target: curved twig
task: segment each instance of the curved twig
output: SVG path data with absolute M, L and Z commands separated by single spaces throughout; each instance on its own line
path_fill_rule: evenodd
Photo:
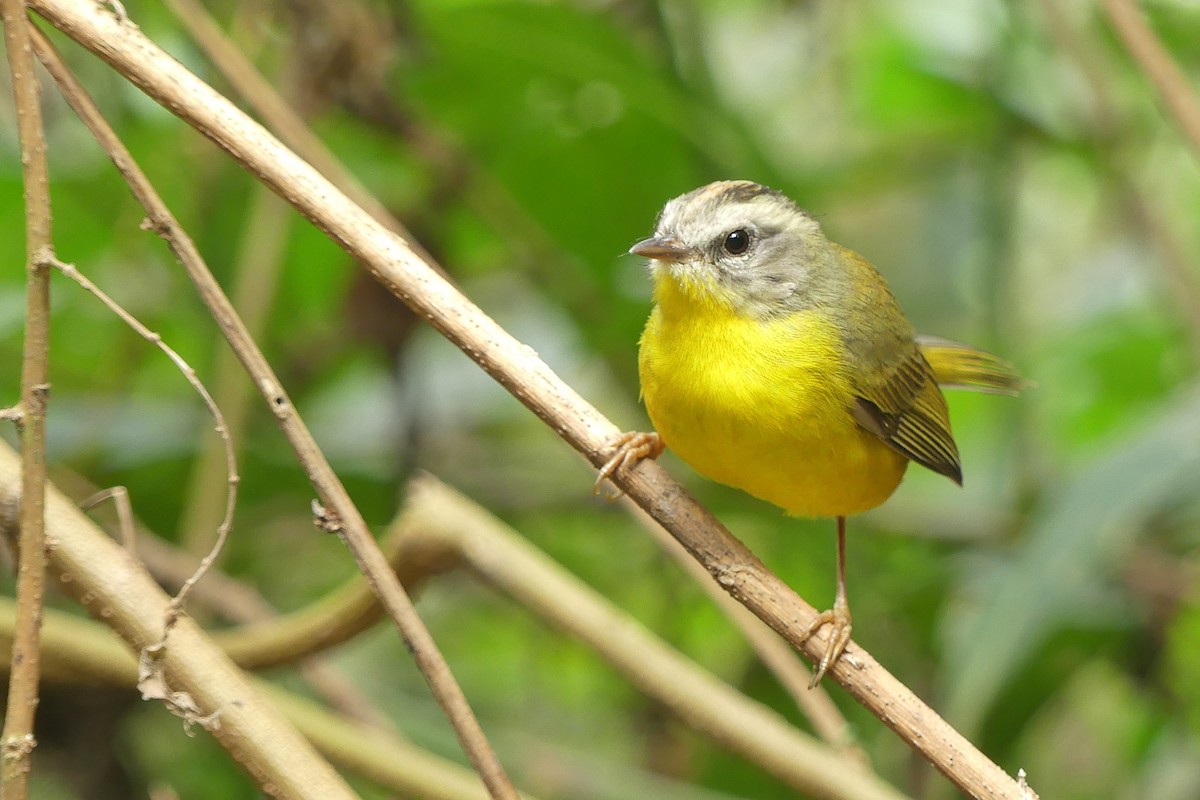
M 320 498 L 313 508 L 328 509 L 318 522 L 342 538 L 365 578 L 395 624 L 433 694 L 449 720 L 468 758 L 496 800 L 516 800 L 517 794 L 445 660 L 413 604 L 379 548 L 360 513 L 291 402 L 289 396 L 192 243 L 81 86 L 63 68 L 61 86 L 69 103 L 98 139 L 149 216 L 149 224 L 163 236 L 179 258 L 222 331 L 271 410 Z M 94 6 L 74 9 L 104 25 L 115 25 L 124 31 L 139 31 L 128 19 L 103 12 Z M 42 37 L 42 50 L 53 57 L 53 46 Z M 137 32 L 137 36 L 157 52 L 157 48 Z M 121 50 L 121 43 L 111 42 L 105 45 Z
M 345 782 L 248 682 L 246 675 L 221 652 L 188 616 L 179 617 L 162 657 L 165 693 L 182 707 L 195 709 L 196 719 L 217 719 L 212 733 L 269 793 L 284 798 L 316 797 L 347 800 L 356 797 Z M 107 536 L 52 485 L 46 487 L 46 529 L 53 531 L 55 546 L 48 551 L 49 564 L 64 588 L 120 635 L 134 653 L 140 653 L 162 637 L 162 622 L 171 600 L 121 545 Z M 20 501 L 17 457 L 8 446 L 0 446 L 0 509 L 10 509 Z M 4 519 L 4 528 L 11 527 L 11 520 Z
M 141 337 L 155 346 L 168 357 L 200 397 L 214 421 L 214 428 L 221 439 L 224 451 L 227 488 L 223 515 L 217 530 L 216 540 L 193 574 L 187 578 L 170 603 L 163 627 L 164 642 L 178 618 L 193 588 L 209 570 L 223 549 L 228 538 L 237 501 L 237 487 L 240 479 L 237 470 L 236 455 L 224 416 L 209 392 L 192 367 L 171 347 L 165 343 L 160 334 L 150 330 L 73 265 L 52 258 L 51 263 L 54 268 L 89 292 Z M 62 67 L 61 63 L 47 57 L 52 74 L 59 80 L 58 69 Z M 39 32 L 34 41 L 40 57 L 46 43 Z
M 460 552 L 465 565 L 483 581 L 516 599 L 521 605 L 569 635 L 580 639 L 647 695 L 663 705 L 692 728 L 742 756 L 808 797 L 830 800 L 901 800 L 906 796 L 877 776 L 859 761 L 796 730 L 775 711 L 751 699 L 672 648 L 595 591 L 540 552 L 486 510 L 428 474 L 411 481 L 404 518 L 412 533 Z
M 33 6 L 63 32 L 100 56 L 146 93 L 218 144 L 358 259 L 381 282 L 451 340 L 596 466 L 602 465 L 619 430 L 558 377 L 532 350 L 515 339 L 464 297 L 408 247 L 257 124 L 152 43 L 134 26 L 100 13 L 85 0 L 32 0 Z M 618 479 L 621 488 L 665 526 L 710 572 L 724 588 L 811 658 L 818 657 L 825 647 L 824 635 L 801 639 L 817 611 L 772 573 L 657 464 L 643 463 Z M 857 646 L 852 644 L 829 674 L 961 789 L 972 797 L 1023 800 L 1029 793 Z M 278 386 L 272 385 L 270 395 L 283 398 Z

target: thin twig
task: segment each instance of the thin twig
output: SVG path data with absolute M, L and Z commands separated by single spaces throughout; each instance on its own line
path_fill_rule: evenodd
M 376 704 L 366 697 L 332 661 L 318 653 L 284 660 L 293 663 L 318 696 L 340 713 L 359 722 L 372 725 L 384 735 L 400 736 Z M 231 622 L 255 626 L 252 630 L 262 632 L 269 622 L 282 616 L 253 587 L 223 573 L 218 569 L 212 569 L 193 591 L 190 602 L 192 608 L 199 606 Z M 149 571 L 166 587 L 180 587 L 195 570 L 197 557 L 174 547 L 152 534 L 138 537 L 138 554 Z M 331 627 L 340 628 L 340 620 L 327 618 L 317 632 L 322 635 Z M 375 621 L 383 617 L 376 602 L 368 618 Z M 291 628 L 298 636 L 308 634 L 302 625 Z M 371 599 L 361 576 L 357 576 L 357 582 Z M 233 632 L 221 631 L 226 636 Z
M 225 453 L 227 482 L 224 515 L 217 529 L 216 541 L 196 570 L 183 585 L 170 603 L 163 627 L 162 645 L 173 627 L 192 589 L 212 566 L 225 545 L 231 528 L 237 497 L 238 476 L 235 451 L 222 413 L 194 369 L 175 350 L 165 343 L 159 334 L 150 330 L 74 266 L 54 259 L 52 266 L 94 296 L 138 335 L 155 346 L 168 357 L 201 398 L 214 421 L 214 428 L 221 438 Z M 35 36 L 35 47 L 41 59 L 44 42 Z M 50 72 L 58 79 L 57 69 L 63 65 L 59 61 Z
M 96 13 L 94 6 L 84 0 L 30 0 L 36 9 L 67 35 L 90 49 L 150 96 L 218 144 L 366 266 L 374 276 L 461 349 L 597 467 L 605 462 L 619 429 L 562 381 L 529 347 L 517 341 L 454 288 L 414 252 L 260 126 L 156 46 L 135 27 Z M 805 631 L 818 612 L 771 572 L 657 464 L 644 462 L 616 479 L 623 490 L 664 525 L 710 572 L 725 589 L 811 658 L 819 658 L 827 643 L 823 633 L 804 639 Z M 1010 777 L 853 642 L 828 674 L 971 797 L 1021 800 L 1025 794 Z M 274 384 L 266 386 L 286 419 L 291 417 L 290 406 Z M 341 492 L 328 506 L 353 508 Z
M 51 209 L 45 142 L 39 96 L 30 44 L 31 26 L 23 0 L 2 0 L 0 4 L 13 90 L 22 161 L 26 237 L 26 315 L 21 377 L 21 434 L 22 484 L 17 582 L 18 615 L 2 740 L 0 744 L 0 794 L 13 800 L 25 800 L 28 794 L 31 753 L 36 745 L 33 730 L 39 695 L 39 631 L 43 610 L 46 568 L 44 511 L 46 478 L 45 419 L 49 388 L 48 375 L 50 300 L 48 259 L 52 258 Z
M 1105 72 L 1106 65 L 1098 55 L 1091 38 L 1077 30 L 1062 6 L 1062 0 L 1041 0 L 1049 32 L 1058 46 L 1077 63 L 1091 91 L 1094 133 L 1092 138 L 1106 175 L 1134 223 L 1158 253 L 1158 259 L 1147 259 L 1147 266 L 1160 268 L 1168 301 L 1177 307 L 1187 323 L 1187 330 L 1194 357 L 1200 358 L 1200 279 L 1195 272 L 1192 259 L 1180 239 L 1156 204 L 1155 199 L 1140 185 L 1138 177 L 1123 157 L 1114 135 L 1124 123 L 1112 90 L 1113 78 Z
M 304 697 L 263 680 L 251 678 L 246 683 L 253 688 L 254 702 L 266 701 L 332 763 L 402 797 L 419 797 L 428 800 L 485 800 L 488 794 L 475 775 L 467 768 L 394 737 L 381 737 L 374 729 L 346 721 Z M 93 687 L 99 683 L 123 689 L 132 688 L 136 679 L 136 663 L 126 648 L 100 623 L 50 608 L 46 613 L 43 640 L 46 682 Z M 11 640 L 14 608 L 8 599 L 0 597 L 0 658 Z M 326 799 L 321 784 L 305 785 L 285 785 L 282 797 Z M 526 794 L 523 800 L 535 800 Z
M 759 658 L 809 720 L 823 740 L 860 764 L 870 765 L 866 753 L 857 745 L 850 725 L 822 685 L 810 689 L 812 674 L 797 657 L 795 651 L 761 620 L 735 601 L 714 582 L 711 575 L 653 518 L 626 497 L 621 502 L 641 525 L 659 544 L 695 581 L 721 611 L 742 633 Z
M 371 587 L 395 623 L 407 647 L 455 731 L 465 752 L 494 799 L 516 800 L 517 795 L 444 658 L 373 537 L 362 516 L 295 409 L 283 387 L 193 244 L 88 96 L 65 68 L 51 71 L 69 103 L 100 142 L 148 214 L 151 226 L 163 236 L 181 261 L 199 293 L 267 403 L 326 508 L 331 509 L 340 521 L 339 533 Z M 139 30 L 134 25 L 77 5 L 74 9 L 93 21 L 128 32 Z M 45 52 L 48 70 L 51 62 L 61 63 L 46 37 L 39 37 L 39 53 Z M 148 39 L 144 42 L 161 54 Z
M 347 800 L 357 797 L 346 783 L 270 703 L 264 700 L 243 671 L 237 668 L 188 615 L 182 615 L 172 631 L 170 645 L 163 653 L 164 690 L 197 710 L 199 718 L 216 716 L 220 728 L 210 731 L 271 797 Z M 46 487 L 46 520 L 56 545 L 48 551 L 49 565 L 64 589 L 70 592 L 98 619 L 115 631 L 133 653 L 126 655 L 119 676 L 123 685 L 130 686 L 136 678 L 137 655 L 161 638 L 163 620 L 172 602 L 143 567 L 51 484 Z M 11 507 L 17 499 L 19 461 L 9 447 L 0 445 L 0 510 Z M 106 669 L 106 665 L 84 661 L 73 662 L 85 671 Z M 12 520 L 0 512 L 0 529 L 10 530 Z M 83 644 L 72 641 L 67 649 Z
M 116 486 L 97 492 L 80 503 L 80 509 L 86 512 L 107 500 L 112 500 L 116 510 L 118 524 L 119 538 L 126 550 L 133 554 L 137 552 L 137 542 L 133 511 L 128 490 L 123 486 Z
M 372 627 L 382 617 L 382 609 L 362 577 L 346 579 L 340 586 L 309 605 L 270 619 L 216 632 L 212 636 L 240 667 L 256 670 L 296 663 L 351 639 Z M 407 524 L 402 514 L 397 529 L 389 532 L 387 557 L 398 577 L 405 585 L 414 587 L 430 576 L 450 569 L 461 560 L 456 552 L 442 544 L 405 535 Z
M 236 276 L 231 301 L 241 314 L 250 335 L 257 340 L 263 332 L 272 307 L 279 276 L 283 265 L 290 223 L 295 218 L 289 207 L 260 185 L 255 185 L 246 219 L 246 226 L 232 272 Z M 199 453 L 189 481 L 187 496 L 180 517 L 181 542 L 187 550 L 199 553 L 211 546 L 212 533 L 216 528 L 215 516 L 219 511 L 211 499 L 224 481 L 225 467 L 217 450 L 207 447 Z M 251 407 L 252 388 L 239 363 L 220 337 L 211 383 L 213 396 L 225 414 L 230 437 L 236 442 L 242 442 Z
M 294 621 L 284 624 L 292 636 L 305 639 L 290 647 L 295 656 L 286 656 L 287 645 L 279 646 L 280 638 L 267 623 L 282 616 L 254 587 L 213 568 L 195 585 L 189 599 L 189 610 L 198 609 L 231 622 L 254 626 L 245 630 L 255 635 L 259 647 L 276 649 L 276 663 L 294 664 L 316 693 L 331 707 L 347 717 L 373 726 L 383 734 L 394 737 L 400 735 L 376 704 L 366 697 L 341 670 L 320 652 L 312 650 L 312 640 L 325 641 L 330 647 L 368 628 L 383 617 L 382 609 L 374 600 L 361 575 L 356 572 L 352 582 L 356 592 L 365 596 L 370 610 L 362 615 L 352 604 L 326 605 L 328 600 L 345 593 L 339 588 L 306 607 L 287 614 Z M 128 508 L 130 535 L 136 542 L 136 555 L 155 578 L 169 593 L 178 589 L 195 572 L 199 558 L 161 539 L 139 522 Z M 382 546 L 405 586 L 413 587 L 426 577 L 449 568 L 438 553 L 423 552 L 389 532 Z M 96 493 L 89 481 L 73 472 L 59 470 L 55 484 L 71 498 L 89 496 L 91 500 L 110 491 Z M 215 637 L 236 637 L 238 628 L 220 630 Z M 236 638 L 228 638 L 223 641 L 232 645 L 231 656 L 238 662 Z M 328 636 L 329 630 L 354 629 L 350 634 Z M 298 615 L 310 619 L 306 624 L 293 624 Z M 252 648 L 242 646 L 241 653 L 255 657 Z M 88 501 L 79 503 L 82 511 Z
M 410 248 L 431 263 L 432 258 L 394 215 L 367 190 L 316 135 L 301 116 L 224 33 L 204 7 L 195 0 L 166 0 L 166 4 L 174 13 L 221 74 L 264 120 L 264 124 L 330 181 L 382 224 L 403 237 Z
M 1103 6 L 1114 29 L 1159 95 L 1163 103 L 1191 144 L 1196 156 L 1200 158 L 1200 103 L 1186 76 L 1148 24 L 1134 0 L 1104 0 Z
M 837 749 L 824 745 L 788 724 L 778 713 L 748 698 L 665 643 L 598 593 L 537 550 L 484 509 L 429 475 L 412 480 L 404 518 L 415 536 L 445 544 L 460 553 L 467 566 L 484 580 L 566 633 L 583 641 L 639 688 L 698 731 L 759 766 L 808 797 L 849 800 L 900 800 L 904 795 Z

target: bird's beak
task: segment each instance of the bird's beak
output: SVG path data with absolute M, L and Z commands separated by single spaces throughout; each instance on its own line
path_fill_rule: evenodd
M 690 249 L 681 242 L 676 239 L 668 237 L 652 237 L 635 243 L 630 249 L 628 253 L 639 256 L 669 262 L 679 262 L 685 260 L 690 255 Z

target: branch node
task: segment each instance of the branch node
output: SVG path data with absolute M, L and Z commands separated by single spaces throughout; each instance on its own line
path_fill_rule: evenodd
M 33 268 L 39 270 L 47 270 L 56 267 L 59 263 L 54 253 L 53 248 L 49 245 L 43 245 L 35 250 L 31 255 L 30 261 Z
M 1028 785 L 1026 772 L 1023 768 L 1019 768 L 1017 774 L 1017 786 L 1021 793 L 1021 800 L 1039 800 L 1039 795 Z
M 108 7 L 116 18 L 123 23 L 133 24 L 129 19 L 127 12 L 120 0 L 106 0 L 101 4 Z
M 163 640 L 142 650 L 139 659 L 137 686 L 144 700 L 161 700 L 167 709 L 184 720 L 184 730 L 189 736 L 193 735 L 192 726 L 197 724 L 208 731 L 215 731 L 220 729 L 219 717 L 225 708 L 219 708 L 206 715 L 201 713 L 199 706 L 190 693 L 171 690 L 167 682 L 163 662 L 165 651 L 165 631 Z
M 6 764 L 19 764 L 21 769 L 25 772 L 30 772 L 30 762 L 28 757 L 37 746 L 37 741 L 31 733 L 15 736 L 5 737 L 0 745 L 0 750 L 3 754 L 3 759 Z
M 332 534 L 340 534 L 343 530 L 343 522 L 336 512 L 327 508 L 317 499 L 313 499 L 311 505 L 314 525 L 320 530 Z
M 118 520 L 118 530 L 122 544 L 130 554 L 136 556 L 136 534 L 131 502 L 127 488 L 123 486 L 114 486 L 100 491 L 87 498 L 79 504 L 80 510 L 85 512 L 90 510 L 106 500 L 112 500 L 115 506 Z

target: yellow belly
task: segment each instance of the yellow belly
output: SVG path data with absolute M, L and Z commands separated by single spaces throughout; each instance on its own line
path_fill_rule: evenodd
M 639 367 L 644 401 L 653 424 L 667 446 L 701 474 L 772 503 L 797 516 L 838 516 L 858 513 L 883 503 L 902 479 L 908 460 L 856 425 L 849 411 L 854 398 L 840 357 L 839 340 L 831 324 L 816 311 L 803 311 L 775 320 L 751 321 L 717 309 L 705 314 L 693 307 L 674 314 L 660 305 L 653 311 L 640 344 Z

